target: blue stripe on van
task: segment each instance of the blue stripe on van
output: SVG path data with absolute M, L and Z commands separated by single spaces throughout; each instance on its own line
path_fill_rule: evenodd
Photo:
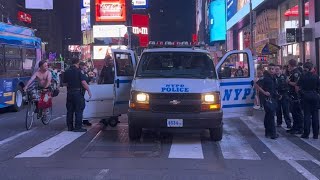
M 253 103 L 250 103 L 246 104 L 237 104 L 223 105 L 222 109 L 223 108 L 233 108 L 248 107 L 252 107 L 255 105 Z
M 123 84 L 127 83 L 131 83 L 133 81 L 131 80 L 119 80 L 119 83 Z M 114 82 L 117 83 L 117 81 Z
M 245 85 L 250 85 L 253 83 L 250 81 L 245 81 L 243 82 L 224 82 L 220 83 L 220 86 L 230 86 Z

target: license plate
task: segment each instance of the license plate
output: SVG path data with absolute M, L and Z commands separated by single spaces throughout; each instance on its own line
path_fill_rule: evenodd
M 183 127 L 183 119 L 167 119 L 167 127 Z

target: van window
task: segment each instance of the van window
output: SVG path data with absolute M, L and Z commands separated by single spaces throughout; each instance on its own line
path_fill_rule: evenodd
M 139 66 L 137 70 L 137 74 L 136 77 L 157 78 L 161 77 L 162 78 L 184 78 L 207 79 L 205 78 L 216 79 L 216 74 L 212 58 L 208 54 L 204 53 L 194 52 L 149 52 L 143 54 L 140 60 Z
M 246 53 L 236 53 L 229 55 L 225 60 L 221 66 L 218 73 L 219 73 L 219 78 L 221 79 L 240 78 L 246 78 L 250 77 L 249 63 L 248 54 Z
M 117 76 L 132 76 L 134 75 L 134 71 L 132 61 L 132 57 L 130 53 L 120 52 L 116 52 L 118 53 L 114 53 L 114 56 L 116 64 Z

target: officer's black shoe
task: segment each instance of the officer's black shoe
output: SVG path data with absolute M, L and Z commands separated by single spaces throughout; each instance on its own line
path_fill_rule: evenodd
M 73 132 L 87 132 L 87 130 L 82 128 L 78 129 L 74 129 Z
M 293 129 L 289 129 L 285 131 L 288 133 L 290 133 L 294 131 Z
M 68 127 L 68 131 L 73 131 L 75 129 L 72 127 Z
M 304 134 L 300 136 L 302 137 L 301 138 L 305 139 L 309 139 L 309 136 Z
M 88 126 L 92 126 L 92 125 L 88 120 L 84 120 L 83 123 L 83 124 Z
M 274 139 L 276 139 L 280 136 L 277 134 L 273 135 L 269 138 Z
M 318 136 L 313 136 L 313 139 L 318 139 Z
M 303 131 L 301 130 L 295 130 L 291 132 L 289 133 L 291 134 L 303 134 Z

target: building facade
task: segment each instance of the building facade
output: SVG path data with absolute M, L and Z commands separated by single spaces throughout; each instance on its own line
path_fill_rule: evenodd
M 229 50 L 234 49 L 243 49 L 250 48 L 251 38 L 253 37 L 253 45 L 252 49 L 257 57 L 257 62 L 266 64 L 271 62 L 284 65 L 291 59 L 295 59 L 301 62 L 311 61 L 316 65 L 319 71 L 320 43 L 320 12 L 315 10 L 320 8 L 320 1 L 316 0 L 252 0 L 253 14 L 252 22 L 250 19 L 250 9 L 249 0 L 228 0 L 226 5 L 227 7 L 227 47 Z M 253 23 L 253 32 L 250 28 L 250 23 Z

